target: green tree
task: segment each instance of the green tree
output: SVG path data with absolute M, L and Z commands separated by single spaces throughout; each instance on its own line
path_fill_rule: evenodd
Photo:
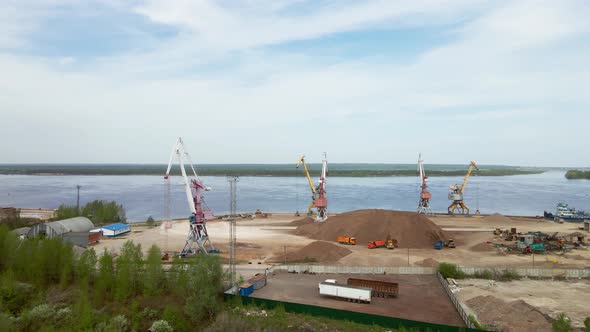
M 219 295 L 222 288 L 222 280 L 223 274 L 220 262 L 218 256 L 199 256 L 195 262 L 190 264 L 188 275 L 189 279 L 186 297 L 187 298 L 184 310 L 188 317 L 196 321 L 211 320 L 219 310 L 221 305 L 219 299 Z
M 147 218 L 146 223 L 149 227 L 154 227 L 155 223 L 155 220 L 154 219 L 151 215 Z
M 553 321 L 552 326 L 552 331 L 555 332 L 570 332 L 572 329 L 571 322 L 569 318 L 564 313 L 560 313 L 557 319 Z
M 76 206 L 71 206 L 63 204 L 61 204 L 58 208 L 55 213 L 55 218 L 56 220 L 60 220 L 72 218 L 77 217 L 81 215 L 80 212 Z
M 584 332 L 590 332 L 590 317 L 589 317 L 584 320 Z
M 151 296 L 160 294 L 164 279 L 164 273 L 162 269 L 162 263 L 161 259 L 162 255 L 160 249 L 156 245 L 152 245 L 149 250 L 147 259 L 145 267 L 145 274 L 143 278 L 144 284 L 145 294 Z
M 122 205 L 117 204 L 115 201 L 110 201 L 96 200 L 86 204 L 82 210 L 82 215 L 87 217 L 92 220 L 96 224 L 101 224 L 117 222 L 126 222 L 125 210 Z
M 98 303 L 102 303 L 106 299 L 111 297 L 113 288 L 115 284 L 115 277 L 114 279 L 115 272 L 112 255 L 105 248 L 103 253 L 99 260 L 99 267 L 97 280 L 96 285 L 96 299 Z
M 82 253 L 77 261 L 76 268 L 76 276 L 79 282 L 83 285 L 87 286 L 93 277 L 96 267 L 97 259 L 96 254 L 93 248 L 86 250 Z
M 141 280 L 141 275 L 143 264 L 140 244 L 136 245 L 130 241 L 124 242 L 124 244 L 116 261 L 116 290 L 115 297 L 119 300 L 124 300 L 134 295 L 138 294 L 142 285 Z

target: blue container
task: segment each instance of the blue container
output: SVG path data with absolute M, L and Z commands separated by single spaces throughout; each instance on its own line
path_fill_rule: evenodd
M 439 241 L 435 243 L 434 248 L 434 249 L 439 250 L 441 250 L 443 247 L 444 243 L 443 241 Z
M 240 295 L 246 297 L 252 294 L 254 290 L 253 285 L 249 283 L 245 283 L 241 285 L 240 286 L 239 291 Z

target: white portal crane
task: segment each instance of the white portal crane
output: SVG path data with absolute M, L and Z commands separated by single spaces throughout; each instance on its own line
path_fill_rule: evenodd
M 430 201 L 432 194 L 428 191 L 427 186 L 428 177 L 426 175 L 424 170 L 423 161 L 420 153 L 419 155 L 418 166 L 418 170 L 420 178 L 421 184 L 421 190 L 419 204 L 417 210 L 418 214 L 423 214 L 432 215 L 432 210 L 430 205 Z
M 191 214 L 189 218 L 190 226 L 185 245 L 181 253 L 183 255 L 192 254 L 196 254 L 202 251 L 205 255 L 211 252 L 217 252 L 209 239 L 206 227 L 205 221 L 212 216 L 212 212 L 208 209 L 204 209 L 204 203 L 202 191 L 209 191 L 212 189 L 204 185 L 199 178 L 196 172 L 189 154 L 186 151 L 185 146 L 180 136 L 173 147 L 164 179 L 168 180 L 170 173 L 171 167 L 175 157 L 176 157 L 179 164 L 184 183 L 185 193 Z M 189 164 L 194 177 L 189 181 L 185 168 L 185 164 Z

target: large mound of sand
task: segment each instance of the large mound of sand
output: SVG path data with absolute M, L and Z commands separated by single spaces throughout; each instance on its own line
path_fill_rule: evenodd
M 388 234 L 393 238 L 398 240 L 399 246 L 403 248 L 432 248 L 436 241 L 448 239 L 445 232 L 426 217 L 417 213 L 385 210 L 373 209 L 369 210 L 360 210 L 344 213 L 331 217 L 323 223 L 301 224 L 295 231 L 296 235 L 301 235 L 316 239 L 331 241 L 337 241 L 338 236 L 349 236 L 357 238 L 357 245 L 365 245 L 372 241 L 379 240 L 385 240 Z
M 333 263 L 353 252 L 348 249 L 332 243 L 320 241 L 315 241 L 292 253 L 290 252 L 287 253 L 287 262 L 310 262 Z M 277 255 L 273 260 L 281 263 L 284 259 L 284 255 Z
M 466 304 L 477 313 L 477 317 L 480 323 L 490 327 L 493 327 L 500 331 L 551 331 L 552 326 L 550 321 L 536 308 L 521 300 L 517 300 L 507 303 L 493 296 L 478 296 L 466 301 Z
M 515 222 L 511 219 L 510 218 L 498 213 L 497 213 L 490 215 L 482 219 L 484 222 L 495 223 L 513 223 Z
M 289 225 L 294 226 L 299 226 L 305 224 L 313 223 L 314 221 L 314 219 L 308 216 L 303 218 L 295 220 L 289 223 Z

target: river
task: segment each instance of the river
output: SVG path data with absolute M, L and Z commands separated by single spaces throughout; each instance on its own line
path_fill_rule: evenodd
M 62 203 L 76 205 L 76 185 L 81 185 L 80 196 L 81 204 L 97 199 L 114 200 L 126 207 L 128 221 L 143 221 L 150 215 L 156 218 L 170 216 L 176 218 L 188 216 L 189 212 L 180 176 L 170 178 L 170 199 L 167 199 L 168 186 L 162 176 L 102 176 L 0 175 L 0 207 L 8 206 L 34 208 L 56 208 Z M 563 172 L 552 171 L 541 174 L 492 177 L 471 177 L 465 192 L 465 201 L 474 212 L 477 208 L 483 213 L 498 213 L 514 215 L 542 215 L 544 210 L 553 211 L 558 202 L 563 201 L 579 209 L 590 209 L 590 180 L 566 180 Z M 415 210 L 420 189 L 417 177 L 367 177 L 363 178 L 329 177 L 327 184 L 329 212 L 339 212 L 369 208 L 405 210 Z M 304 177 L 240 177 L 238 184 L 238 211 L 252 212 L 257 209 L 270 212 L 304 212 L 310 201 L 310 192 Z M 202 177 L 203 182 L 214 190 L 205 193 L 205 202 L 217 214 L 227 213 L 229 206 L 229 186 L 225 177 Z M 447 198 L 449 185 L 462 182 L 462 177 L 431 177 L 429 183 L 429 189 L 433 195 L 431 202 L 434 212 L 445 212 L 449 203 Z

